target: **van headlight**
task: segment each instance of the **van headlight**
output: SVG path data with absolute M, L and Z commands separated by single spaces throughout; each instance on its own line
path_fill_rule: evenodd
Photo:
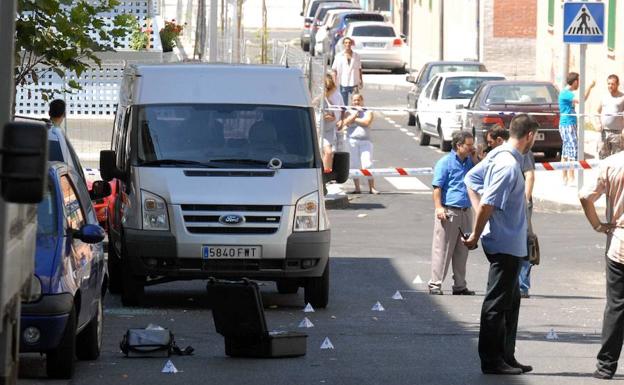
M 40 280 L 37 275 L 33 274 L 30 281 L 28 285 L 25 286 L 22 292 L 21 297 L 21 301 L 25 303 L 29 303 L 36 302 L 41 298 L 42 294 L 42 285 Z
M 294 231 L 300 232 L 307 231 L 318 231 L 319 217 L 319 196 L 318 192 L 314 192 L 303 197 L 298 200 L 295 207 Z
M 169 223 L 166 203 L 164 199 L 154 194 L 142 190 L 141 192 L 143 225 L 143 230 L 169 230 Z

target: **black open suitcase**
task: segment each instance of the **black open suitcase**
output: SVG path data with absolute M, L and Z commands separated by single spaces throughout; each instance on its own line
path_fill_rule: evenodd
M 302 356 L 306 354 L 306 334 L 297 332 L 278 331 L 268 332 L 261 296 L 258 285 L 254 282 L 246 279 L 239 281 L 232 281 L 209 279 L 207 286 L 208 296 L 214 320 L 216 331 L 225 337 L 225 352 L 228 356 L 237 357 L 273 358 Z

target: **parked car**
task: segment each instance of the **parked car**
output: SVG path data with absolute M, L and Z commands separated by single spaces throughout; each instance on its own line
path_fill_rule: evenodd
M 315 54 L 316 34 L 321 27 L 327 13 L 332 10 L 361 10 L 360 6 L 352 3 L 338 2 L 330 2 L 319 5 L 315 14 L 310 30 L 310 46 L 309 50 L 311 55 L 314 56 Z
M 321 3 L 334 2 L 341 0 L 308 0 L 303 12 L 300 15 L 304 17 L 304 24 L 300 36 L 300 41 L 301 47 L 304 51 L 308 51 L 310 46 L 310 35 L 313 19 L 317 9 Z M 354 3 L 349 0 L 345 0 L 342 2 L 349 3 Z
M 463 125 L 464 129 L 471 129 L 474 135 L 476 143 L 485 143 L 485 136 L 488 129 L 496 124 L 508 128 L 513 115 L 511 113 L 551 113 L 554 115 L 533 115 L 540 125 L 533 148 L 533 152 L 543 152 L 546 158 L 556 158 L 562 144 L 561 138 L 558 131 L 559 119 L 558 90 L 552 83 L 540 81 L 488 81 L 481 84 L 473 97 L 464 112 Z M 498 112 L 511 112 L 508 114 L 502 114 Z M 488 113 L 482 111 L 493 111 Z
M 360 21 L 376 21 L 383 22 L 387 20 L 382 14 L 377 12 L 356 11 L 354 12 L 350 12 L 338 15 L 330 27 L 328 45 L 329 46 L 323 47 L 324 52 L 330 53 L 329 63 L 330 65 L 335 55 L 335 47 L 339 39 L 343 37 L 349 23 Z
M 328 53 L 327 47 L 329 47 L 330 34 L 330 27 L 334 22 L 339 15 L 346 13 L 353 12 L 353 9 L 334 9 L 327 12 L 324 19 L 318 29 L 314 38 L 315 45 L 310 47 L 310 53 L 315 55 L 320 55 Z M 355 10 L 361 12 L 361 10 Z
M 92 200 L 93 205 L 97 216 L 98 222 L 106 231 L 108 227 L 109 207 L 111 203 L 110 201 L 115 198 L 112 192 L 109 196 L 97 199 Z M 96 181 L 101 181 L 102 179 L 100 173 L 98 169 L 88 168 L 83 169 L 86 179 L 87 188 L 91 193 L 93 184 Z M 111 181 L 109 183 L 111 188 L 111 192 L 115 190 L 115 181 Z
M 46 355 L 47 375 L 53 378 L 72 378 L 75 356 L 83 360 L 96 360 L 101 352 L 103 315 L 102 303 L 107 281 L 102 241 L 105 233 L 99 225 L 87 191 L 81 177 L 73 167 L 59 162 L 51 162 L 49 166 L 47 191 L 37 210 L 38 222 L 36 243 L 35 272 L 32 279 L 34 289 L 29 298 L 23 300 L 21 312 L 21 335 L 20 352 L 38 352 Z M 95 196 L 99 198 L 111 192 L 104 181 L 94 182 Z
M 362 68 L 371 69 L 390 69 L 394 73 L 404 73 L 406 65 L 403 53 L 405 47 L 403 39 L 396 31 L 394 27 L 391 23 L 383 22 L 353 22 L 349 24 L 345 33 L 345 37 L 349 37 L 353 39 L 355 43 L 352 49 L 360 55 Z M 336 53 L 340 52 L 344 49 L 340 40 L 336 47 Z
M 424 64 L 418 72 L 417 78 L 413 74 L 407 75 L 406 80 L 414 84 L 407 93 L 407 108 L 418 109 L 418 99 L 425 86 L 431 79 L 435 75 L 442 72 L 458 72 L 462 71 L 487 72 L 485 65 L 479 62 L 463 61 L 432 61 Z M 417 114 L 410 112 L 408 114 L 408 125 L 412 126 L 419 125 Z
M 461 110 L 467 105 L 477 89 L 484 81 L 495 80 L 505 80 L 505 75 L 489 72 L 446 72 L 435 75 L 429 82 L 419 97 L 417 110 L 420 121 L 420 145 L 429 145 L 431 135 L 440 139 L 440 148 L 444 151 L 451 151 L 451 135 L 462 128 L 462 117 Z

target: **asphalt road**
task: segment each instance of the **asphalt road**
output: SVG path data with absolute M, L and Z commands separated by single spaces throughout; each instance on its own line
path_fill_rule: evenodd
M 470 252 L 467 283 L 478 294 L 474 297 L 450 296 L 451 273 L 444 284 L 445 296 L 428 296 L 425 284 L 412 283 L 418 275 L 425 283 L 429 277 L 433 211 L 429 186 L 431 178 L 423 177 L 403 190 L 383 178 L 377 182 L 382 194 L 352 196 L 349 208 L 329 211 L 332 227 L 330 304 L 327 309 L 303 314 L 303 295 L 278 295 L 272 282 L 262 286 L 267 321 L 271 329 L 299 330 L 298 323 L 307 315 L 315 326 L 307 330 L 307 356 L 290 359 L 234 359 L 225 356 L 223 338 L 216 333 L 202 281 L 171 283 L 148 288 L 145 306 L 138 308 L 123 308 L 118 296 L 106 296 L 104 346 L 100 359 L 94 362 L 79 362 L 72 384 L 255 384 L 581 384 L 598 382 L 590 377 L 598 350 L 604 298 L 604 239 L 592 231 L 581 215 L 539 212 L 534 215 L 534 225 L 540 237 L 543 263 L 533 270 L 532 298 L 522 301 L 518 336 L 517 359 L 535 367 L 534 373 L 513 377 L 485 376 L 481 374 L 476 349 L 480 309 L 487 278 L 487 263 L 481 250 Z M 401 166 L 410 167 L 432 166 L 441 155 L 436 146 L 421 147 L 406 128 L 406 117 L 401 114 L 387 115 L 377 114 L 373 131 L 375 167 Z M 145 327 L 149 322 L 171 328 L 180 346 L 192 345 L 196 350 L 194 356 L 170 358 L 179 371 L 176 375 L 160 373 L 167 359 L 126 359 L 119 351 L 119 342 L 127 327 Z M 20 375 L 22 384 L 46 383 L 44 358 L 34 355 L 22 356 Z M 401 91 L 363 90 L 368 106 L 402 106 L 405 95 Z M 320 350 L 324 337 L 330 337 L 335 350 Z M 370 310 L 378 300 L 386 308 L 382 313 Z M 546 335 L 552 328 L 558 335 L 558 340 L 547 340 Z M 404 300 L 390 299 L 398 289 Z

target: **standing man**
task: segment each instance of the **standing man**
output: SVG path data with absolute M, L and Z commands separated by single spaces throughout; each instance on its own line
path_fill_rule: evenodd
M 439 160 L 435 166 L 432 184 L 435 213 L 432 249 L 431 278 L 428 284 L 430 295 L 442 295 L 442 283 L 447 273 L 450 262 L 452 261 L 454 285 L 452 291 L 453 295 L 475 295 L 474 291 L 469 290 L 465 279 L 468 250 L 462 243 L 460 228 L 465 231 L 472 227 L 472 214 L 466 187 L 463 181 L 467 173 L 475 165 L 474 154 L 474 138 L 468 131 L 460 131 L 453 134 L 451 152 Z
M 49 105 L 49 117 L 51 122 L 53 126 L 60 128 L 66 116 L 66 104 L 63 100 L 59 99 L 54 99 L 56 100 L 51 101 Z
M 362 69 L 360 57 L 357 53 L 352 50 L 355 41 L 349 37 L 345 37 L 343 40 L 344 51 L 337 54 L 332 65 L 332 71 L 335 83 L 339 85 L 340 92 L 346 105 L 349 105 L 349 95 L 355 92 L 360 92 L 363 86 Z
M 607 77 L 608 94 L 604 96 L 598 108 L 597 112 L 601 117 L 599 126 L 601 133 L 602 144 L 599 153 L 599 158 L 602 159 L 621 151 L 624 147 L 624 142 L 622 136 L 622 130 L 624 126 L 624 117 L 621 115 L 616 115 L 624 112 L 624 93 L 619 91 L 619 79 L 617 75 L 612 74 Z
M 580 200 L 586 216 L 592 227 L 596 231 L 607 235 L 606 252 L 606 306 L 604 315 L 601 341 L 602 345 L 597 357 L 597 370 L 593 373 L 594 377 L 601 379 L 611 379 L 616 371 L 624 337 L 624 282 L 624 153 L 620 152 L 606 158 L 601 162 L 599 174 L 593 186 L 589 187 L 581 193 Z M 607 203 L 606 216 L 606 222 L 601 222 L 596 212 L 595 203 L 603 194 L 606 194 Z
M 476 211 L 476 219 L 472 234 L 463 243 L 470 249 L 476 248 L 479 237 L 490 265 L 487 287 L 481 313 L 479 341 L 479 354 L 481 361 L 481 369 L 484 374 L 519 374 L 533 370 L 531 366 L 520 364 L 515 358 L 514 352 L 520 303 L 519 276 L 522 258 L 527 257 L 527 227 L 525 183 L 522 173 L 524 156 L 533 146 L 538 125 L 534 119 L 523 113 L 513 118 L 510 125 L 510 138 L 508 142 L 492 150 L 483 161 L 483 179 L 472 175 L 480 169 L 475 168 L 468 173 L 465 179 L 467 187 L 475 191 L 482 191 L 481 199 Z
M 574 161 L 578 160 L 577 119 L 575 105 L 579 103 L 579 100 L 575 98 L 574 92 L 579 88 L 579 74 L 575 72 L 570 72 L 567 76 L 566 80 L 567 86 L 560 92 L 558 101 L 560 113 L 559 131 L 562 139 L 562 161 Z M 574 168 L 563 169 L 563 179 L 564 185 L 573 184 L 575 177 Z M 585 96 L 585 100 L 588 98 L 592 89 L 596 85 L 594 80 L 586 90 Z

